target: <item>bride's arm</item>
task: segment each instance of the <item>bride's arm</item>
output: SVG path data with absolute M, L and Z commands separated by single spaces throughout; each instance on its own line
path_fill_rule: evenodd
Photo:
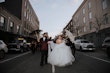
M 68 35 L 68 37 L 72 43 L 74 43 L 75 37 L 70 31 L 66 30 L 65 29 L 66 35 L 67 37 Z

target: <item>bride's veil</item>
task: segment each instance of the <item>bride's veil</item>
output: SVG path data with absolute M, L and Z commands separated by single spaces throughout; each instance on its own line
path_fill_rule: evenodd
M 66 35 L 70 40 L 73 44 L 74 43 L 75 37 L 71 32 L 66 29 L 65 28 Z

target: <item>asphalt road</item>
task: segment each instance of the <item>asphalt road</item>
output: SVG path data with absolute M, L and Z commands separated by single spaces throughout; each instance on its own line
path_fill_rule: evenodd
M 56 73 L 110 73 L 110 59 L 109 59 L 104 55 L 106 54 L 101 53 L 85 52 L 76 52 L 76 60 L 71 66 L 63 67 L 56 67 Z M 44 65 L 42 68 L 40 65 L 40 53 L 38 52 L 34 54 L 33 54 L 29 52 L 25 52 L 27 53 L 23 53 L 15 56 L 11 58 L 10 58 L 0 61 L 0 73 L 52 73 L 51 70 L 51 66 L 50 64 Z

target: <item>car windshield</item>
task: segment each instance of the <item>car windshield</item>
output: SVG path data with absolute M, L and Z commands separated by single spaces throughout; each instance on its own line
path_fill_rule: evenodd
M 23 40 L 18 40 L 19 43 L 23 43 Z
M 80 42 L 82 43 L 89 43 L 89 41 L 84 41 L 86 40 L 82 41 Z
M 17 43 L 15 41 L 11 41 L 8 43 Z
M 16 48 L 18 46 L 14 44 L 10 44 L 9 46 L 8 44 L 8 48 Z
M 0 43 L 1 44 L 2 44 L 1 40 Z

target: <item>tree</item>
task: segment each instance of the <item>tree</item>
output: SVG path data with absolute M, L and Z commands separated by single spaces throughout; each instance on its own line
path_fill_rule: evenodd
M 98 33 L 102 26 L 103 25 L 105 24 L 103 18 L 101 18 L 95 17 L 95 22 L 91 22 L 93 23 L 93 27 L 96 29 L 96 33 Z
M 79 23 L 79 19 L 77 17 L 76 21 L 74 18 L 73 21 L 73 25 L 75 33 L 78 38 L 79 34 L 79 33 L 82 27 L 81 23 Z
M 104 23 L 104 19 L 100 17 L 98 18 L 99 17 L 95 17 L 95 21 L 93 22 L 92 22 L 94 27 L 96 31 L 96 36 L 97 42 L 95 43 L 99 43 L 97 45 L 97 47 L 100 47 L 101 43 L 101 33 L 99 31 L 101 30 L 102 26 L 102 25 L 106 24 Z

